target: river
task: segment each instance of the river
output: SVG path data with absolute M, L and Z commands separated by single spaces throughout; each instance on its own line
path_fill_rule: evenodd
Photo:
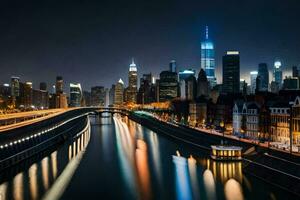
M 243 167 L 241 162 L 215 162 L 209 158 L 209 153 L 197 148 L 192 147 L 156 133 L 124 117 L 115 116 L 111 118 L 104 118 L 90 117 L 91 125 L 80 137 L 66 142 L 54 148 L 0 174 L 0 200 L 9 199 L 25 200 L 30 199 L 150 199 L 227 199 L 231 200 L 250 199 L 292 199 L 293 195 L 252 176 L 243 173 Z

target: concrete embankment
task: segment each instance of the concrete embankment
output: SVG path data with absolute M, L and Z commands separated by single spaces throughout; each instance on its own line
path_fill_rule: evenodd
M 52 118 L 14 130 L 12 130 L 5 132 L 1 132 L 0 137 L 1 148 L 0 153 L 0 171 L 7 168 L 12 166 L 34 155 L 51 147 L 52 146 L 60 143 L 71 137 L 73 137 L 79 132 L 86 128 L 89 122 L 87 115 L 88 110 L 74 110 Z
M 243 172 L 252 175 L 278 187 L 288 192 L 295 194 L 295 196 L 300 197 L 300 158 L 296 156 L 284 152 L 280 152 L 270 149 L 258 146 L 257 144 L 253 144 L 229 138 L 224 139 L 223 136 L 215 135 L 190 128 L 186 126 L 175 125 L 161 121 L 150 116 L 137 114 L 131 114 L 128 118 L 158 133 L 193 146 L 201 148 L 210 153 L 210 146 L 214 144 L 220 144 L 222 140 L 226 140 L 226 144 L 233 145 L 243 146 L 244 152 L 251 148 L 255 147 L 255 153 L 250 156 L 244 156 L 243 165 Z

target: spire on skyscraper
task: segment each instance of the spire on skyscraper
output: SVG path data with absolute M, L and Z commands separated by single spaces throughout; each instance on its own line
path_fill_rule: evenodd
M 208 39 L 208 26 L 206 26 L 206 32 L 205 37 L 207 41 Z
M 137 71 L 137 68 L 135 63 L 134 62 L 134 58 L 132 58 L 132 63 L 130 65 L 129 71 Z

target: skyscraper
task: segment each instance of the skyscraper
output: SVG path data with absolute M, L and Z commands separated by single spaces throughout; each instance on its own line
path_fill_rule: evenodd
M 275 61 L 274 64 L 273 76 L 274 80 L 279 86 L 280 87 L 281 87 L 282 81 L 282 71 L 281 66 L 282 68 L 282 63 L 279 61 Z
M 184 80 L 190 76 L 193 75 L 191 76 L 195 76 L 196 72 L 196 70 L 194 69 L 183 69 L 185 70 L 180 70 L 178 74 L 179 78 L 179 81 Z
M 39 89 L 43 91 L 47 91 L 47 83 L 45 82 L 40 82 L 40 84 Z
M 256 79 L 258 75 L 258 72 L 256 71 L 251 71 L 250 74 L 250 81 L 251 93 L 254 94 L 256 89 Z
M 112 84 L 112 85 L 109 91 L 109 105 L 113 105 L 115 101 L 114 102 L 115 96 L 115 84 Z
M 33 95 L 32 86 L 32 82 L 26 82 L 24 85 L 24 101 L 23 103 L 25 104 L 23 104 L 25 108 L 25 109 L 30 108 L 31 108 L 31 107 L 33 104 L 32 99 Z
M 191 75 L 189 77 L 185 79 L 185 85 L 186 99 L 189 100 L 194 100 L 196 99 L 197 91 L 197 84 L 195 76 Z
M 201 69 L 198 75 L 197 84 L 197 97 L 201 97 L 202 96 L 207 97 L 210 95 L 208 94 L 209 88 L 209 83 L 207 79 L 205 71 L 202 69 Z
M 215 57 L 214 46 L 213 42 L 209 39 L 208 31 L 208 27 L 206 25 L 206 29 L 205 40 L 201 42 L 201 69 L 202 67 L 205 71 L 206 75 L 211 87 L 214 87 L 216 84 L 217 83 L 215 75 Z
M 75 83 L 70 83 L 70 107 L 78 107 L 82 106 L 83 95 L 81 85 L 80 83 L 74 84 Z
M 175 60 L 171 60 L 169 64 L 169 70 L 172 72 L 177 72 L 176 61 Z
M 299 77 L 299 70 L 297 66 L 293 66 L 292 69 L 292 77 Z
M 96 86 L 91 88 L 91 106 L 104 106 L 105 96 L 105 90 L 103 86 Z
M 61 76 L 57 76 L 56 79 L 56 85 L 55 86 L 56 90 L 56 94 L 62 94 L 63 92 L 63 77 Z
M 126 90 L 126 101 L 132 103 L 136 103 L 137 101 L 137 68 L 135 63 L 133 59 L 131 65 L 130 63 L 128 78 L 128 84 L 129 84 L 127 89 Z
M 124 90 L 124 83 L 121 78 L 120 80 L 119 78 L 119 80 L 115 86 L 114 93 L 114 104 L 119 105 L 123 104 L 124 100 L 123 102 Z
M 226 55 L 223 56 L 223 92 L 231 94 L 236 94 L 240 92 L 240 59 L 239 52 L 237 51 L 227 51 Z
M 177 73 L 168 71 L 164 71 L 160 73 L 159 88 L 159 101 L 162 102 L 174 99 L 174 98 L 178 97 L 179 88 L 178 87 L 178 80 Z
M 268 67 L 266 63 L 260 63 L 258 67 L 258 75 L 260 78 L 260 84 L 258 86 L 258 90 L 261 91 L 268 91 L 269 85 L 269 74 Z
M 16 98 L 17 97 L 20 95 L 20 87 L 19 82 L 20 84 L 20 78 L 15 76 L 11 77 L 11 93 L 12 97 Z

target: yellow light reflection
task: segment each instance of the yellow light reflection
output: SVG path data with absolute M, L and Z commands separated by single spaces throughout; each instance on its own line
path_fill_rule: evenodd
M 227 200 L 243 200 L 244 198 L 242 191 L 242 189 L 239 182 L 238 182 L 234 179 L 230 179 L 225 183 L 224 190 L 225 196 Z
M 30 191 L 30 195 L 33 200 L 38 199 L 38 191 L 37 174 L 37 164 L 33 164 L 29 169 L 29 183 Z
M 197 170 L 196 161 L 193 157 L 194 156 L 190 156 L 188 159 L 188 166 L 190 178 L 193 192 L 193 195 L 194 199 L 198 199 L 200 198 L 199 193 L 199 186 L 197 176 L 198 178 L 197 174 Z
M 139 176 L 138 175 L 139 179 L 141 191 L 141 198 L 147 200 L 147 199 L 151 199 L 150 177 L 148 163 L 147 150 L 147 146 L 145 142 L 141 140 L 137 140 L 136 159 L 136 163 Z
M 3 183 L 0 185 L 0 194 L 2 199 L 5 200 L 7 199 L 7 195 L 6 197 L 7 193 L 7 182 Z
M 48 169 L 49 171 L 48 159 L 49 161 L 48 157 L 46 157 L 41 161 L 42 169 L 42 173 L 43 185 L 46 191 L 49 187 L 49 176 Z
M 23 200 L 23 176 L 22 172 L 18 174 L 14 177 L 13 184 L 13 196 L 15 200 Z
M 212 172 L 208 169 L 207 168 L 204 172 L 203 177 L 204 184 L 206 192 L 207 198 L 208 199 L 216 199 L 216 193 L 215 182 Z
M 57 151 L 56 151 L 51 154 L 51 158 L 52 168 L 53 180 L 55 180 L 57 176 Z

